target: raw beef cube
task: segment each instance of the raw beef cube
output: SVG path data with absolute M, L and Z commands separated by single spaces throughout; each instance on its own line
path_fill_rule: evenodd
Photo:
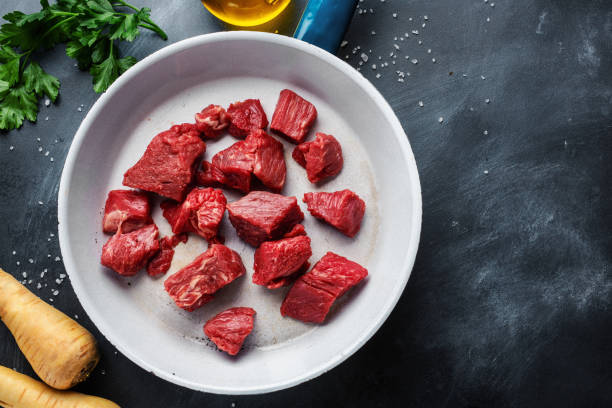
M 203 253 L 196 258 L 189 264 L 171 276 L 163 283 L 166 290 L 178 306 L 188 311 L 192 311 L 213 299 L 213 294 L 217 291 L 245 273 L 245 269 L 239 254 L 224 245 L 213 244 Z
M 218 105 L 213 105 L 211 104 L 195 115 L 196 125 L 197 129 L 204 134 L 205 137 L 211 139 L 217 139 L 222 133 L 230 124 L 230 118 L 224 108 Z
M 244 138 L 249 134 L 251 130 L 267 128 L 268 120 L 259 99 L 248 99 L 241 102 L 236 102 L 230 105 L 227 111 L 231 119 L 231 123 L 229 127 L 229 133 L 236 137 Z
M 302 143 L 305 139 L 307 134 L 314 122 L 317 116 L 317 111 L 313 104 L 309 102 L 290 90 L 286 89 L 281 91 L 272 119 L 270 128 L 284 136 L 290 141 L 297 144 Z
M 332 252 L 327 252 L 315 265 L 310 272 L 302 276 L 302 279 L 308 284 L 333 294 L 336 298 L 342 296 L 348 289 L 357 284 L 368 275 L 368 271 L 360 265 Z
M 223 217 L 225 211 L 226 199 L 221 190 L 210 188 L 194 188 L 187 196 L 182 204 L 175 204 L 171 202 L 166 202 L 162 203 L 163 214 L 170 224 L 174 233 L 177 234 L 184 232 L 194 232 L 208 240 L 216 236 L 219 225 Z
M 224 184 L 228 187 L 233 188 L 245 193 L 250 192 L 251 181 L 251 177 L 253 170 L 255 158 L 255 151 L 244 141 L 240 141 L 217 153 L 212 160 L 212 165 L 218 169 L 224 176 Z
M 279 278 L 284 278 L 294 273 L 299 270 L 312 254 L 310 243 L 310 238 L 306 236 L 299 236 L 291 238 L 287 238 L 276 241 L 263 242 L 255 252 L 254 257 L 254 273 L 252 279 L 253 283 L 259 285 L 266 286 L 272 283 Z
M 276 192 L 280 192 L 284 186 L 286 175 L 286 166 L 284 156 L 284 149 L 282 143 L 270 136 L 264 130 L 254 130 L 248 136 L 245 141 L 249 147 L 249 151 L 254 151 L 253 174 L 268 188 Z
M 109 193 L 106 201 L 103 220 L 103 232 L 111 234 L 115 233 L 120 225 L 122 232 L 126 233 L 142 227 L 153 222 L 150 216 L 150 201 L 147 193 L 133 190 L 112 190 Z
M 296 224 L 302 221 L 304 217 L 295 197 L 288 197 L 263 191 L 253 191 L 239 200 L 227 205 L 230 221 L 241 238 L 252 246 L 257 247 L 263 242 L 282 238 L 284 234 L 291 230 Z
M 295 147 L 292 155 L 296 162 L 306 169 L 309 181 L 313 183 L 317 183 L 325 179 L 335 176 L 341 171 L 343 164 L 342 150 L 340 144 L 333 136 L 322 133 L 317 133 L 314 141 L 301 144 Z
M 223 172 L 211 163 L 206 161 L 202 161 L 201 169 L 197 172 L 196 176 L 196 180 L 199 185 L 214 187 L 218 187 L 224 185 L 226 181 Z
M 283 238 L 290 238 L 303 235 L 307 235 L 304 226 L 301 224 L 296 224 L 292 229 L 283 236 Z
M 281 315 L 290 317 L 305 322 L 322 323 L 336 298 L 328 292 L 309 285 L 300 278 L 296 281 L 287 294 L 281 306 Z
M 114 270 L 121 275 L 126 276 L 130 276 L 135 275 L 138 271 L 146 266 L 147 262 L 159 249 L 158 230 L 155 224 L 151 224 L 128 233 L 122 233 L 121 228 L 106 243 L 102 249 L 101 264 Z
M 252 331 L 254 324 L 254 315 L 257 313 L 252 308 L 244 307 L 233 307 L 218 314 L 204 324 L 204 334 L 208 337 L 216 344 L 219 349 L 224 351 L 231 355 L 236 355 L 240 350 L 245 339 Z
M 363 280 L 368 274 L 367 270 L 356 263 L 329 251 L 310 271 L 299 278 L 287 294 L 281 306 L 281 314 L 306 322 L 312 322 L 319 323 L 323 322 L 333 302 L 351 288 Z
M 355 193 L 347 189 L 332 193 L 324 192 L 310 193 L 306 193 L 303 200 L 308 206 L 308 210 L 313 216 L 326 222 L 333 226 L 349 237 L 355 236 L 359 230 L 361 222 L 365 212 L 365 202 Z
M 180 234 L 176 235 L 163 237 L 160 241 L 160 245 L 161 247 L 158 253 L 150 259 L 147 265 L 147 273 L 151 276 L 156 276 L 167 272 L 171 265 L 174 253 L 174 247 L 180 242 L 186 243 L 188 237 L 187 234 Z
M 182 201 L 193 178 L 196 160 L 204 153 L 206 146 L 200 138 L 197 130 L 181 132 L 181 125 L 176 125 L 169 130 L 161 133 L 153 138 L 140 160 L 124 174 L 123 185 L 153 192 L 176 201 Z

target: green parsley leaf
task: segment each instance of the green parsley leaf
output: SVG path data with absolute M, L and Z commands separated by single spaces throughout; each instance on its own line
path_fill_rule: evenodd
M 128 14 L 122 19 L 120 23 L 113 26 L 110 31 L 110 40 L 120 39 L 132 42 L 139 34 L 138 25 L 140 22 L 138 14 Z
M 5 62 L 4 64 L 0 65 L 0 80 L 3 80 L 9 83 L 10 87 L 19 81 L 20 57 L 18 56 Z
M 55 103 L 59 91 L 60 81 L 55 77 L 46 73 L 36 62 L 31 62 L 24 71 L 23 75 L 25 79 L 26 90 L 35 92 L 37 96 L 42 97 L 43 94 L 48 96 Z
M 36 121 L 38 110 L 38 101 L 34 93 L 28 91 L 23 83 L 9 90 L 0 103 L 0 129 L 12 129 L 21 127 L 25 118 L 33 122 Z

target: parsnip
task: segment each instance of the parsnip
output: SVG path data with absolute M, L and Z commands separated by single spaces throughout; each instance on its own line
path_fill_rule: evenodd
M 99 361 L 99 355 L 95 338 L 84 328 L 63 313 L 44 302 L 28 290 L 9 274 L 0 268 L 0 317 L 12 333 L 19 347 L 37 374 L 45 383 L 57 389 L 67 389 L 84 380 L 90 373 Z
M 118 405 L 108 400 L 71 391 L 59 391 L 29 377 L 3 366 L 0 366 L 0 406 L 7 408 L 115 408 L 119 408 Z

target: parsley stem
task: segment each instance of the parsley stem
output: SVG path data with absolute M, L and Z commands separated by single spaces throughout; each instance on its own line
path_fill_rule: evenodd
M 71 13 L 71 14 L 75 14 L 70 17 L 66 19 L 60 21 L 55 24 L 48 29 L 42 36 L 43 38 L 53 31 L 55 29 L 61 25 L 71 20 L 75 19 L 78 15 L 78 14 Z
M 167 34 L 156 24 L 148 17 L 144 16 L 143 15 L 142 19 L 145 23 L 139 24 L 141 27 L 146 28 L 158 34 L 163 40 L 167 40 L 168 38 Z M 137 12 L 141 10 L 136 7 L 130 4 L 123 0 L 118 0 L 112 4 L 113 6 L 118 5 L 122 6 L 127 7 Z

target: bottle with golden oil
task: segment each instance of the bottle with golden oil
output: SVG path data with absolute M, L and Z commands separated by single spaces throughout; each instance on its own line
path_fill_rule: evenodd
M 203 5 L 214 15 L 218 18 L 227 23 L 238 26 L 253 26 L 263 24 L 271 20 L 277 16 L 287 7 L 291 0 L 202 0 Z

